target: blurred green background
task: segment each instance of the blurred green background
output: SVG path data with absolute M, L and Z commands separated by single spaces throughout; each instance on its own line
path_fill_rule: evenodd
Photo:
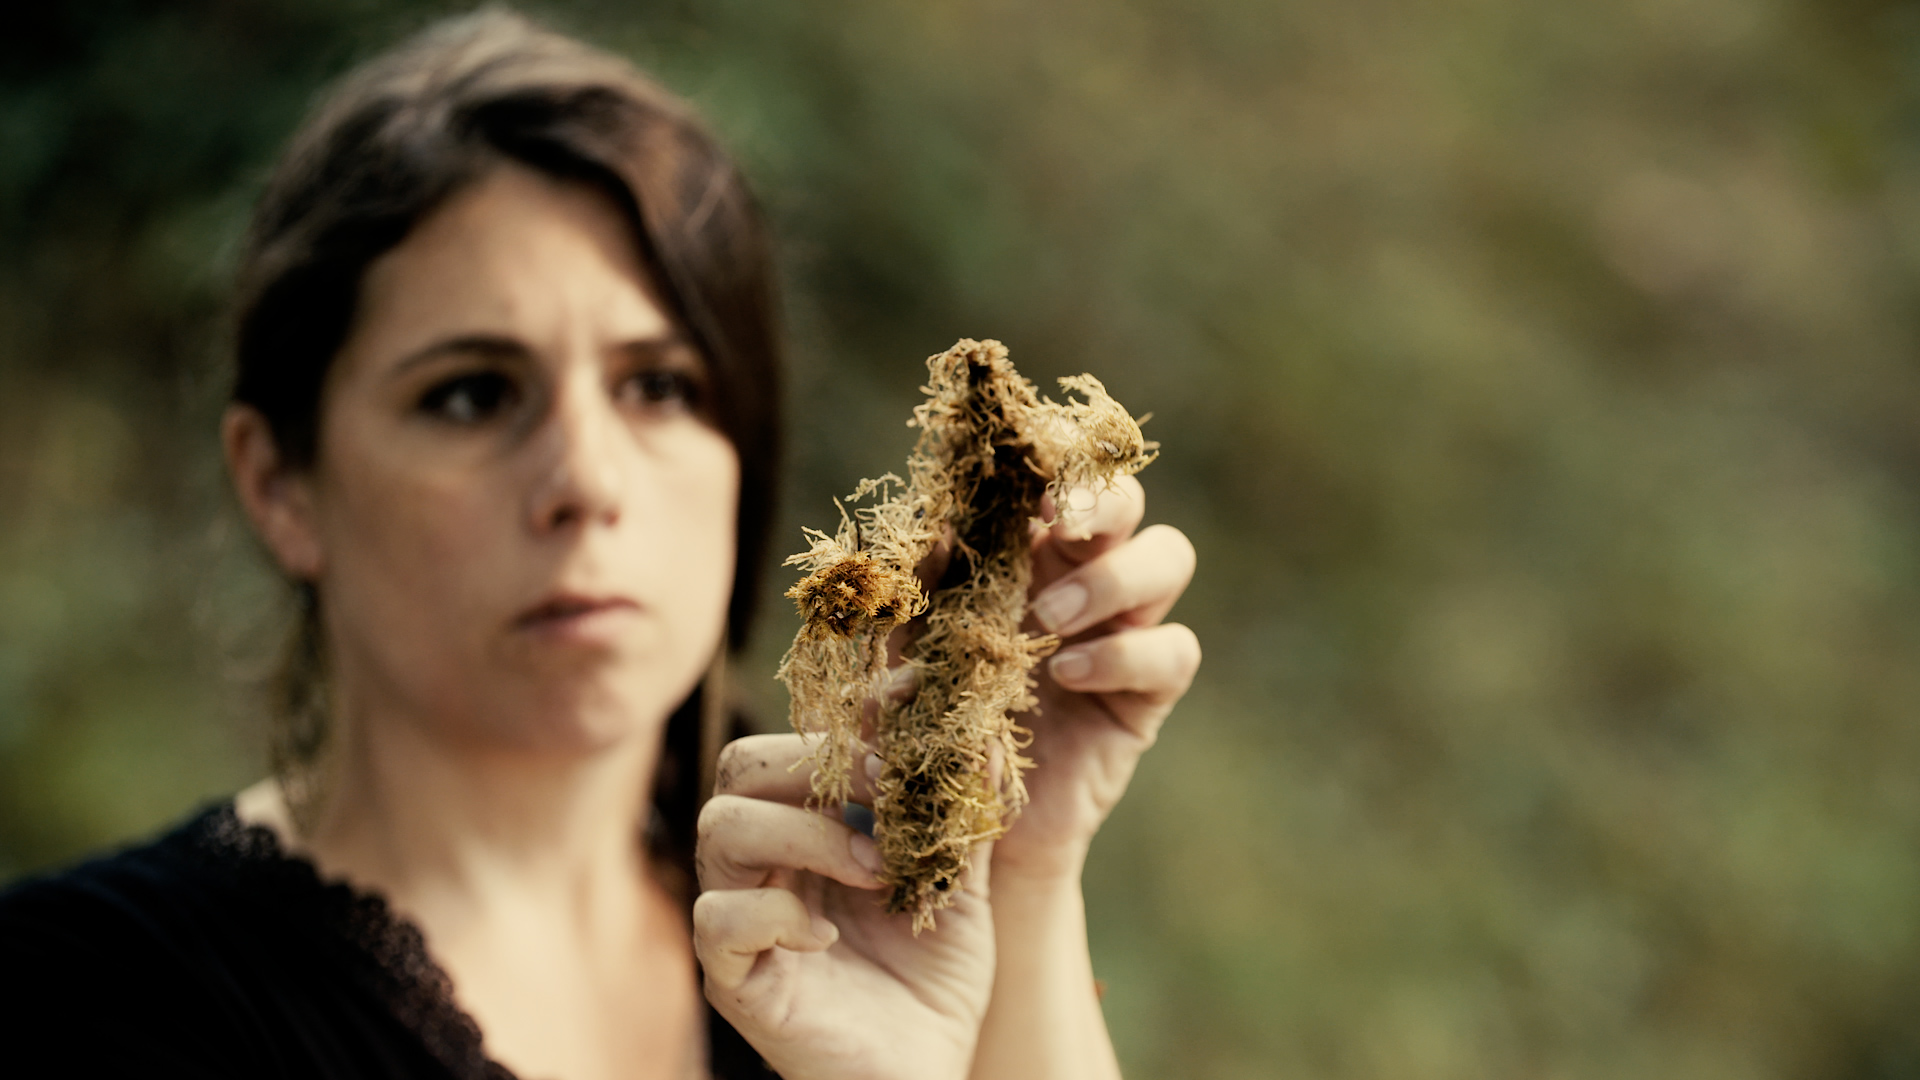
M 832 518 L 829 496 L 904 457 L 922 358 L 964 335 L 1001 337 L 1030 376 L 1096 372 L 1167 448 L 1148 474 L 1150 516 L 1188 531 L 1203 563 L 1179 610 L 1207 647 L 1206 667 L 1094 852 L 1089 901 L 1109 1018 L 1131 1076 L 1173 1078 L 1920 1078 L 1920 5 L 1872 0 L 1348 0 L 843 0 L 550 3 L 530 11 L 635 57 L 701 106 L 742 158 L 781 230 L 789 287 L 795 460 L 780 544 Z M 265 166 L 324 80 L 452 5 L 354 0 L 102 0 L 14 11 L 0 40 L 0 880 L 143 834 L 261 772 L 260 732 L 247 690 L 275 633 L 278 595 L 229 509 L 216 459 L 220 312 L 234 243 Z M 776 598 L 744 681 L 769 722 L 783 713 L 771 665 L 795 623 Z

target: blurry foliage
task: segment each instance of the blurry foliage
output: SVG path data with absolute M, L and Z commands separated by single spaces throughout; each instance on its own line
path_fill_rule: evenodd
M 1132 1075 L 1192 1078 L 1794 1077 L 1883 1080 L 1920 1074 L 1920 365 L 1920 7 L 1867 0 L 1629 0 L 1625 3 L 1163 0 L 605 3 L 535 10 L 641 60 L 701 105 L 747 164 L 784 236 L 794 357 L 794 468 L 783 547 L 832 514 L 826 497 L 904 455 L 921 358 L 963 335 L 1001 337 L 1034 377 L 1090 370 L 1155 422 L 1150 516 L 1187 530 L 1203 559 L 1180 610 L 1209 650 L 1205 670 L 1094 852 L 1089 902 L 1110 1020 Z M 447 6 L 350 0 L 118 1 L 24 9 L 0 41 L 0 877 L 147 831 L 259 771 L 244 677 L 271 638 L 277 594 L 229 512 L 215 456 L 220 306 L 231 248 L 261 171 L 322 81 Z M 769 674 L 793 617 L 773 602 L 745 682 L 766 717 L 782 714 Z

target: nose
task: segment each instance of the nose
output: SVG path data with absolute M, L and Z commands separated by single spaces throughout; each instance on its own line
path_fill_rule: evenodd
M 536 534 L 555 532 L 589 524 L 616 525 L 622 512 L 621 424 L 608 398 L 592 378 L 573 378 L 556 387 L 553 402 L 536 437 L 537 478 L 529 498 L 529 523 Z

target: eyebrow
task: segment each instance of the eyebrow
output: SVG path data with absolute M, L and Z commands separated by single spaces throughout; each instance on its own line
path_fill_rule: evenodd
M 516 358 L 530 356 L 531 350 L 522 342 L 510 336 L 480 333 L 459 335 L 433 342 L 407 355 L 394 366 L 391 373 L 399 376 L 430 361 L 449 354 L 476 354 L 499 358 Z
M 498 359 L 525 358 L 534 353 L 525 343 L 511 336 L 487 333 L 458 335 L 433 342 L 405 356 L 392 368 L 392 374 L 400 375 L 435 359 L 451 354 L 476 354 Z M 698 351 L 688 337 L 677 329 L 670 329 L 661 335 L 622 342 L 615 348 L 624 353 L 645 352 L 682 348 L 693 351 L 698 360 Z

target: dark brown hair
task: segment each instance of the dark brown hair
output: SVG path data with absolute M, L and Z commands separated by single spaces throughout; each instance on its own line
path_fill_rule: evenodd
M 741 647 L 753 612 L 773 504 L 779 448 L 779 363 L 775 295 L 769 234 L 738 171 L 686 106 L 624 61 L 500 10 L 486 10 L 439 23 L 347 75 L 318 105 L 295 134 L 260 199 L 240 262 L 232 401 L 256 408 L 268 422 L 283 462 L 300 469 L 315 462 L 322 390 L 328 370 L 352 323 L 364 272 L 449 197 L 506 160 L 601 189 L 627 214 L 642 258 L 663 302 L 700 350 L 708 366 L 714 422 L 736 448 L 741 464 L 736 573 L 729 604 L 729 646 Z M 314 589 L 297 582 L 302 607 L 276 694 L 282 729 L 274 739 L 277 771 L 309 764 L 325 740 L 325 668 Z M 701 729 L 699 692 L 670 720 L 659 802 L 670 832 L 690 837 Z

